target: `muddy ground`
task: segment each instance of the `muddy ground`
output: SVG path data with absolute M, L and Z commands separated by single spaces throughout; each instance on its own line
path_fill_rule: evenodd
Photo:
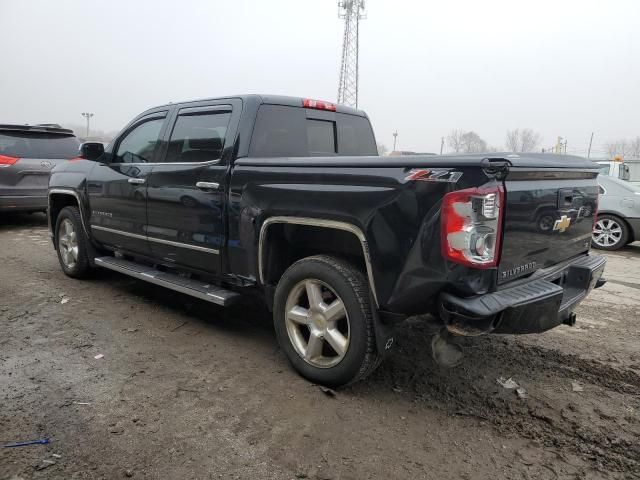
M 443 371 L 431 362 L 428 331 L 418 318 L 408 322 L 397 332 L 397 347 L 372 378 L 329 396 L 294 373 L 276 344 L 269 314 L 258 305 L 245 304 L 229 311 L 104 270 L 88 281 L 76 281 L 62 275 L 49 240 L 44 215 L 17 215 L 0 218 L 0 444 L 49 437 L 50 444 L 16 448 L 0 448 L 0 479 L 99 479 L 134 478 L 157 479 L 273 478 L 348 479 L 384 478 L 415 479 L 575 479 L 640 478 L 640 243 L 608 255 L 607 286 L 593 293 L 578 309 L 578 325 L 528 337 L 493 336 L 462 341 L 467 355 L 461 367 Z M 497 384 L 498 377 L 511 378 L 526 390 L 527 399 Z

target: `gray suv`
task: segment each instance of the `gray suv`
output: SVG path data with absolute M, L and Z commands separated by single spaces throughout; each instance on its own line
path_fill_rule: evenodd
M 47 210 L 47 191 L 50 173 L 51 169 L 57 164 L 78 156 L 79 142 L 72 130 L 62 128 L 58 125 L 52 124 L 28 125 L 14 125 L 0 124 L 0 212 L 15 211 L 30 212 Z

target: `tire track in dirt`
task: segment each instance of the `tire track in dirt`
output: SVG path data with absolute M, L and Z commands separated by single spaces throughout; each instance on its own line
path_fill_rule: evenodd
M 460 339 L 460 343 L 466 351 L 467 357 L 461 366 L 451 370 L 441 369 L 432 362 L 428 345 L 429 333 L 421 324 L 412 324 L 407 328 L 401 328 L 397 336 L 398 347 L 371 381 L 377 389 L 387 390 L 391 388 L 405 396 L 413 396 L 414 402 L 429 408 L 436 408 L 454 416 L 470 416 L 491 424 L 502 434 L 515 434 L 559 451 L 569 451 L 582 457 L 600 472 L 621 472 L 628 478 L 639 478 L 640 466 L 640 422 L 634 417 L 624 418 L 623 404 L 637 404 L 640 391 L 640 376 L 632 371 L 613 367 L 604 363 L 551 349 L 521 344 L 512 338 L 496 337 L 485 337 L 473 339 Z M 568 392 L 571 381 L 579 381 L 589 385 L 590 390 L 603 390 L 600 397 L 615 396 L 612 406 L 618 415 L 601 422 L 593 420 L 589 413 L 592 399 L 584 399 Z M 511 391 L 504 390 L 495 380 L 500 376 L 512 376 L 534 392 L 527 400 L 521 400 Z M 547 398 L 547 389 L 561 392 L 551 398 Z

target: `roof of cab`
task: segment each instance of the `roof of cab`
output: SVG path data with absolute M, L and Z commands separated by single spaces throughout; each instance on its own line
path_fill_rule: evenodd
M 259 103 L 299 107 L 303 107 L 303 99 L 312 97 L 298 97 L 278 95 L 260 94 L 243 94 L 241 95 L 231 95 L 219 97 L 215 97 L 192 100 L 175 102 L 171 102 L 167 104 L 154 107 L 147 110 L 153 110 L 157 108 L 200 102 L 229 99 L 253 100 Z M 336 112 L 367 117 L 366 112 L 354 108 L 332 102 L 328 102 L 336 105 Z

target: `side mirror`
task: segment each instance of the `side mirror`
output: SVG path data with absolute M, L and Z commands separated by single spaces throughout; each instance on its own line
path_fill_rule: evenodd
M 104 154 L 104 145 L 99 142 L 86 142 L 81 144 L 80 149 L 80 157 L 87 160 L 96 160 Z

